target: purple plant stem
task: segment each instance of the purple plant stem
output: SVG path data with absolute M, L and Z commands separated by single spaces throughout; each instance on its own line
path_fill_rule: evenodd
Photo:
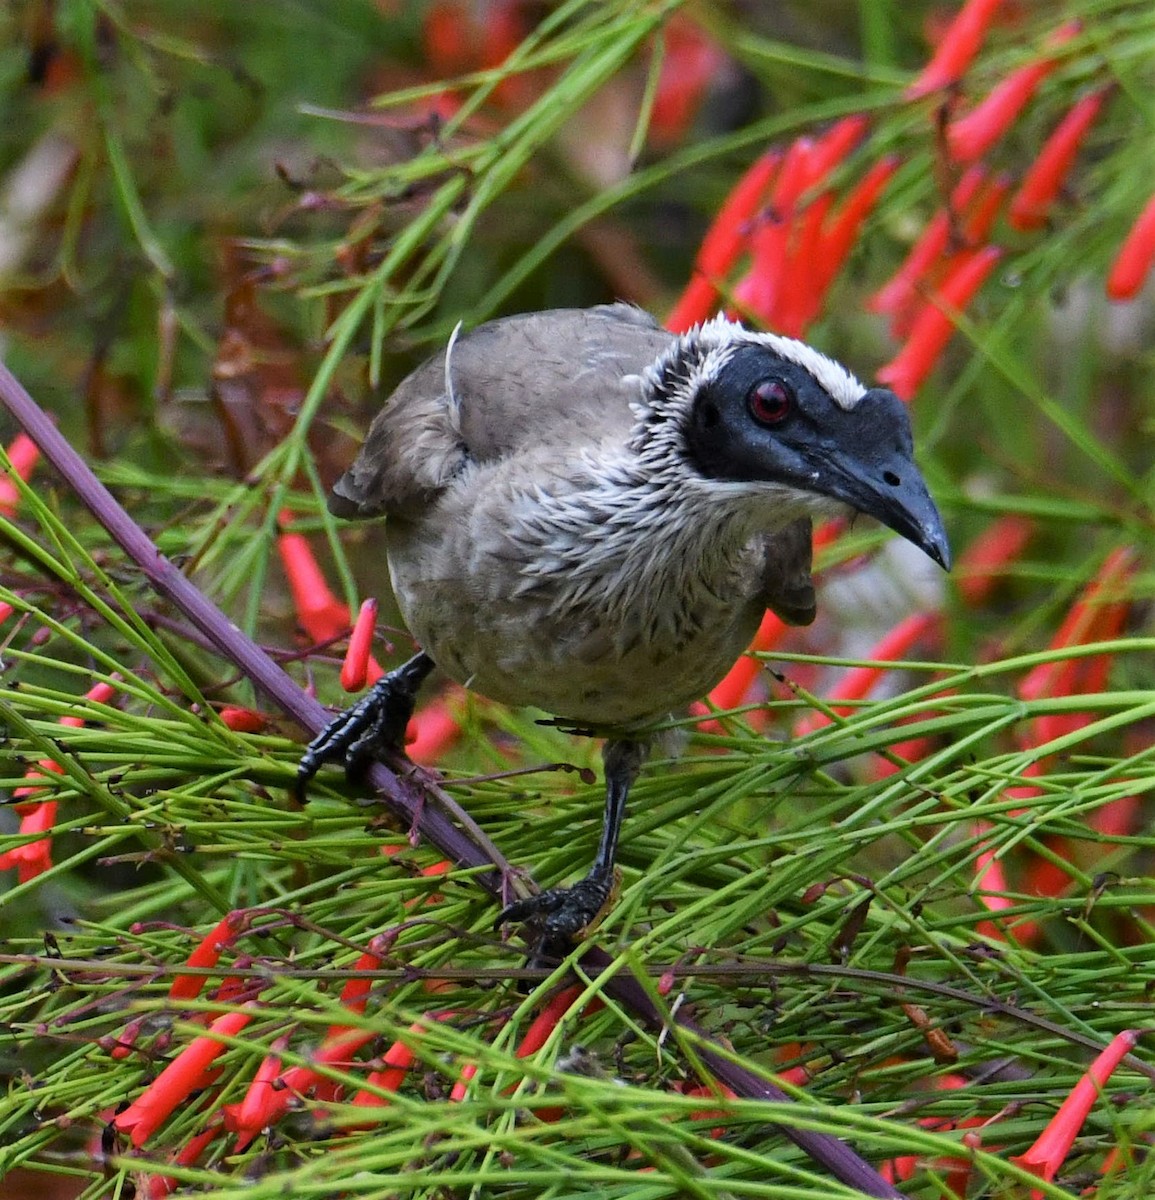
M 94 516 L 146 576 L 156 591 L 170 601 L 225 657 L 235 663 L 269 699 L 313 735 L 329 721 L 325 709 L 297 685 L 261 648 L 245 635 L 170 562 L 116 500 L 5 365 L 0 362 L 0 399 Z M 368 779 L 419 833 L 455 863 L 467 867 L 489 866 L 493 869 L 478 876 L 478 882 L 494 895 L 501 895 L 502 865 L 451 822 L 437 799 L 427 804 L 427 790 L 378 763 L 371 767 Z M 839 1180 L 871 1197 L 903 1200 L 903 1196 L 838 1137 L 779 1124 L 782 1133 Z M 790 1096 L 710 1046 L 714 1039 L 681 1013 L 675 1021 L 701 1041 L 697 1052 L 716 1078 L 742 1097 L 788 1103 Z M 617 974 L 605 990 L 652 1027 L 661 1028 L 665 1020 L 637 979 Z M 582 960 L 599 972 L 613 965 L 608 954 L 592 946 Z

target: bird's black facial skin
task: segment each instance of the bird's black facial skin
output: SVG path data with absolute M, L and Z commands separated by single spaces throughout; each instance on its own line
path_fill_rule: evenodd
M 877 519 L 918 546 L 943 567 L 950 569 L 950 552 L 941 519 L 914 460 L 910 423 L 904 404 L 887 389 L 871 389 L 850 409 L 842 409 L 807 370 L 760 345 L 741 346 L 710 385 L 702 389 L 695 400 L 686 434 L 687 451 L 702 476 L 721 480 L 773 482 L 833 498 Z

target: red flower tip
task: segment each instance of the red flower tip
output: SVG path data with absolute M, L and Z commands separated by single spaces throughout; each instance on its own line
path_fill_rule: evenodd
M 1086 1073 L 1074 1087 L 1033 1145 L 1022 1155 L 1012 1157 L 1011 1161 L 1046 1181 L 1052 1180 L 1059 1170 L 1101 1091 L 1122 1059 L 1134 1049 L 1140 1035 L 1138 1030 L 1124 1030 L 1113 1038 L 1111 1042 L 1096 1058 Z
M 895 357 L 877 372 L 878 379 L 889 385 L 903 400 L 910 400 L 937 362 L 954 331 L 954 323 L 950 315 L 951 310 L 962 310 L 982 285 L 1003 253 L 998 247 L 989 246 L 966 254 L 945 281 L 936 296 L 924 306 L 914 323 L 906 343 Z
M 853 189 L 823 231 L 817 254 L 817 260 L 820 288 L 823 293 L 841 269 L 857 239 L 863 223 L 872 211 L 896 172 L 901 160 L 894 155 L 885 157 L 874 164 Z
M 468 1085 L 476 1075 L 478 1067 L 476 1063 L 466 1063 L 461 1068 L 458 1079 L 454 1084 L 450 1093 L 450 1102 L 461 1102 L 468 1096 Z
M 793 209 L 802 195 L 816 180 L 814 167 L 816 143 L 812 137 L 800 136 L 789 147 L 773 186 L 771 194 L 771 219 L 780 222 L 788 221 L 793 214 Z
M 1023 231 L 1039 228 L 1045 224 L 1051 207 L 1064 185 L 1081 145 L 1112 89 L 1108 87 L 1085 95 L 1074 104 L 1048 138 L 1026 174 L 1010 205 L 1009 222 L 1013 228 Z
M 348 692 L 358 691 L 365 687 L 369 669 L 370 655 L 379 603 L 375 598 L 368 598 L 362 604 L 350 638 L 347 651 L 340 675 L 341 685 Z
M 234 731 L 248 733 L 258 733 L 266 729 L 271 719 L 268 714 L 245 707 L 233 706 L 226 706 L 220 710 L 219 715 L 222 722 L 230 729 Z
M 25 482 L 29 479 L 40 455 L 39 447 L 26 433 L 20 433 L 6 449 L 9 465 L 8 470 Z M 20 499 L 20 493 L 14 482 L 6 476 L 0 476 L 0 515 L 11 518 L 18 510 Z
M 1107 296 L 1114 301 L 1130 300 L 1136 296 L 1142 288 L 1155 262 L 1155 196 L 1153 194 L 1133 225 L 1119 250 L 1109 272 L 1106 288 Z
M 233 945 L 237 939 L 251 927 L 252 917 L 248 910 L 234 910 L 223 917 L 189 955 L 185 965 L 201 969 L 216 966 L 222 952 Z M 174 1000 L 191 999 L 199 995 L 207 981 L 207 975 L 177 975 L 170 988 L 169 998 Z
M 702 275 L 694 274 L 677 302 L 666 318 L 665 327 L 672 333 L 684 333 L 712 317 L 717 310 L 720 295 L 715 285 Z
M 224 1109 L 226 1126 L 232 1132 L 258 1132 L 273 1123 L 281 1114 L 279 1110 L 281 1098 L 275 1083 L 281 1073 L 282 1063 L 281 1056 L 289 1043 L 289 1035 L 282 1035 L 273 1042 L 269 1053 L 263 1060 L 240 1103 L 228 1106 Z
M 866 135 L 869 128 L 869 118 L 863 114 L 852 114 L 837 121 L 814 143 L 809 162 L 810 188 L 820 182 L 854 150 Z
M 214 1020 L 205 1034 L 196 1038 L 170 1062 L 156 1079 L 129 1108 L 115 1117 L 113 1123 L 118 1129 L 130 1135 L 133 1146 L 139 1148 L 189 1094 L 199 1086 L 209 1065 L 227 1048 L 220 1038 L 236 1036 L 253 1017 L 252 1009 L 243 1009 L 221 1015 Z
M 987 31 L 1001 5 L 1002 0 L 967 0 L 940 42 L 932 59 L 905 92 L 905 99 L 914 100 L 957 83 L 962 77 L 980 48 Z
M 952 228 L 968 211 L 982 191 L 987 178 L 985 166 L 975 163 L 966 170 L 950 195 L 948 206 L 938 211 L 930 220 L 895 274 L 867 302 L 868 310 L 889 315 L 895 336 L 906 334 L 919 302 L 918 284 L 926 279 L 945 254 L 951 240 Z
M 959 594 L 968 605 L 977 606 L 985 601 L 1006 567 L 1018 560 L 1034 532 L 1034 523 L 1028 518 L 1014 514 L 1008 514 L 997 519 L 972 541 L 956 563 L 954 575 Z
M 722 279 L 734 265 L 747 242 L 751 223 L 758 212 L 777 173 L 783 156 L 778 150 L 772 150 L 761 156 L 750 166 L 730 192 L 704 238 L 695 261 L 697 269 L 710 280 Z
M 1017 69 L 994 87 L 986 97 L 967 114 L 953 121 L 946 132 L 952 156 L 957 162 L 970 162 L 986 153 L 1012 125 L 1040 85 L 1058 67 L 1058 58 L 1047 56 Z M 1071 21 L 1046 39 L 1047 47 L 1053 49 L 1074 38 L 1082 30 L 1079 22 Z
M 349 628 L 349 613 L 347 607 L 334 596 L 319 567 L 310 545 L 303 535 L 283 531 L 278 538 L 278 548 L 293 599 L 298 621 L 310 638 L 319 643 L 336 639 Z M 292 513 L 281 513 L 282 524 L 292 520 Z
M 452 689 L 444 695 L 433 700 L 418 711 L 410 722 L 406 736 L 406 753 L 412 761 L 421 765 L 433 764 L 439 760 L 461 736 L 461 721 L 460 717 L 463 692 L 459 689 Z
M 556 994 L 533 1020 L 515 1052 L 517 1058 L 527 1057 L 540 1049 L 568 1011 L 585 990 L 584 985 L 576 984 Z M 589 1012 L 594 1010 L 595 1000 L 584 1011 Z
M 712 37 L 682 14 L 677 14 L 665 27 L 665 52 L 655 94 L 650 123 L 650 132 L 658 144 L 670 144 L 679 140 L 687 133 L 709 85 L 727 61 L 727 56 Z

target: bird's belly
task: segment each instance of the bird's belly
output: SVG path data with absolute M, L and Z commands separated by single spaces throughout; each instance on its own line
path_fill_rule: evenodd
M 411 555 L 391 536 L 390 567 L 399 607 L 413 635 L 447 675 L 474 691 L 508 705 L 536 707 L 584 726 L 628 728 L 647 724 L 702 697 L 723 676 L 750 641 L 762 616 L 762 606 L 753 600 L 702 600 L 697 611 L 684 614 L 684 619 L 658 629 L 632 628 L 630 614 L 616 614 L 612 622 L 589 608 L 559 609 L 547 588 L 520 595 L 515 587 L 476 570 L 454 571 L 445 560 L 437 570 L 427 554 Z

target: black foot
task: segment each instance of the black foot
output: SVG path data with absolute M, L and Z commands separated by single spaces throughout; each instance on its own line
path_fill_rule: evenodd
M 309 782 L 326 763 L 343 763 L 348 778 L 355 780 L 361 776 L 368 764 L 391 752 L 403 752 L 406 728 L 414 710 L 416 695 L 421 683 L 434 667 L 433 659 L 421 652 L 400 667 L 384 675 L 361 700 L 334 718 L 308 745 L 299 762 L 295 790 L 299 800 L 304 800 Z
M 495 928 L 508 923 L 523 923 L 539 935 L 544 946 L 565 945 L 589 936 L 615 903 L 620 883 L 620 872 L 615 869 L 610 872 L 594 872 L 572 886 L 553 888 L 534 896 L 515 902 L 504 909 L 495 922 Z

